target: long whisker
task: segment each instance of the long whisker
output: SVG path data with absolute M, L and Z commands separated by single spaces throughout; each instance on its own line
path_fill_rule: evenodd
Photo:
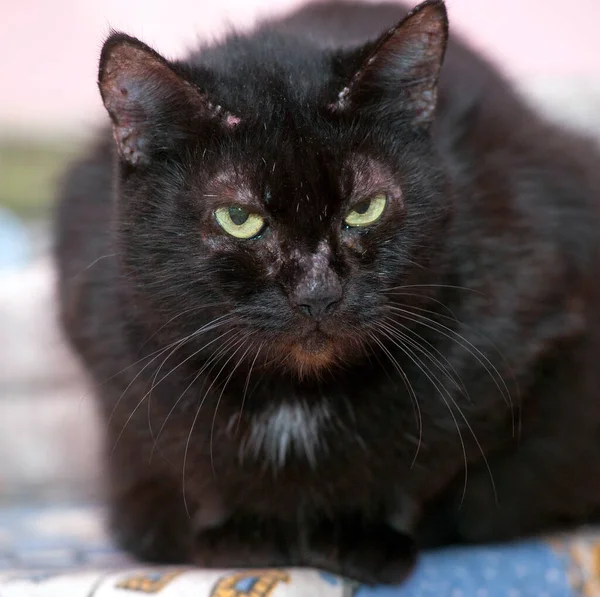
M 118 443 L 124 432 L 127 426 L 134 416 L 144 401 L 150 394 L 153 388 L 150 388 L 142 397 L 138 402 L 135 407 L 129 415 L 127 419 L 117 437 L 112 448 L 111 455 L 113 454 L 116 448 Z M 212 340 L 197 352 L 199 352 L 214 342 L 228 333 L 233 330 L 229 330 L 217 338 Z M 158 382 L 159 383 L 164 380 L 168 374 Z
M 83 268 L 77 273 L 72 276 L 71 279 L 73 281 L 75 280 L 96 264 L 101 261 L 108 258 L 115 257 L 119 254 L 117 253 L 113 253 L 109 254 L 105 254 L 95 259 Z
M 181 340 L 178 340 L 165 347 L 162 347 L 143 357 L 137 360 L 115 373 L 108 377 L 102 382 L 98 383 L 98 388 L 103 386 L 129 369 L 139 364 L 145 360 L 158 355 L 157 358 L 158 358 L 173 346 Z M 91 392 L 81 395 L 79 402 L 79 406 L 81 406 L 82 401 L 92 393 Z M 111 415 L 112 418 L 112 412 Z
M 187 437 L 182 468 L 182 487 L 183 499 L 186 512 L 190 519 L 191 515 L 186 498 L 186 478 L 185 473 L 189 448 L 190 443 L 194 428 L 203 405 L 210 391 L 216 382 L 222 372 L 230 361 L 235 356 L 236 352 L 229 356 L 210 384 L 203 397 L 199 405 L 191 425 L 189 433 Z M 246 341 L 247 337 L 246 335 L 245 337 L 238 341 L 233 345 L 228 348 L 232 348 Z
M 237 338 L 228 338 L 216 352 L 212 354 L 209 358 L 194 376 L 191 382 L 186 387 L 172 406 L 165 418 L 157 434 L 154 438 L 154 441 L 149 460 L 151 461 L 155 450 L 158 446 L 158 441 L 170 417 L 173 413 L 179 403 L 187 392 L 207 368 L 214 364 L 227 349 L 236 342 Z M 227 331 L 212 341 L 201 348 L 196 354 L 206 348 L 211 344 L 232 332 L 234 330 L 227 330 Z
M 513 371 L 512 366 L 504 354 L 494 342 L 490 338 L 474 327 L 461 321 L 452 312 L 452 317 L 427 309 L 410 306 L 410 311 L 419 311 L 445 320 L 449 320 L 453 323 L 458 323 L 463 327 L 480 337 L 498 354 L 509 371 Z M 515 435 L 515 415 L 513 402 L 520 403 L 520 399 L 521 393 L 518 380 L 514 372 L 512 375 L 512 382 L 515 388 L 516 401 L 513 400 L 506 383 L 502 377 L 498 372 L 498 377 L 506 389 L 507 397 L 501 392 L 511 410 L 512 422 L 512 430 L 513 438 Z M 517 411 L 519 431 L 520 434 L 521 417 L 520 411 Z M 491 362 L 488 359 L 489 366 L 493 366 Z M 486 359 L 485 355 L 481 353 L 482 358 Z M 492 378 L 492 372 L 487 371 Z M 468 341 L 463 337 L 466 343 Z
M 236 430 L 236 434 L 237 434 L 241 420 L 243 409 L 245 404 L 246 398 L 251 376 L 254 366 L 263 347 L 263 343 L 261 343 L 258 348 L 255 356 L 250 366 L 246 379 L 243 391 L 243 395 L 240 409 L 237 421 Z
M 437 304 L 450 314 L 449 316 L 445 315 L 438 314 L 434 311 L 429 310 L 411 305 L 411 309 L 426 312 L 433 314 L 440 315 L 446 318 L 448 318 L 455 322 L 459 321 L 458 317 L 454 313 L 451 309 L 440 300 L 433 297 L 416 293 L 404 292 L 393 292 L 387 291 L 383 294 L 389 294 L 393 296 L 405 296 L 414 297 L 427 300 Z
M 190 334 L 184 338 L 176 341 L 154 352 L 155 356 L 138 372 L 125 388 L 114 405 L 107 422 L 107 427 L 109 426 L 116 411 L 121 401 L 127 392 L 136 380 L 141 376 L 145 369 L 151 365 L 156 360 L 166 353 L 170 349 L 174 346 L 179 346 L 183 342 L 190 340 L 193 334 Z M 141 359 L 138 362 L 145 360 Z
M 403 318 L 414 323 L 419 324 L 455 342 L 460 346 L 469 352 L 486 371 L 490 376 L 504 400 L 513 413 L 513 400 L 509 389 L 501 374 L 486 355 L 472 343 L 459 333 L 445 325 L 430 318 L 400 307 L 388 306 L 388 308 L 396 312 L 401 313 Z
M 461 286 L 454 285 L 438 284 L 415 284 L 411 285 L 402 285 L 389 288 L 383 292 L 388 292 L 394 290 L 399 290 L 415 288 L 432 288 L 447 289 L 458 290 L 476 293 L 486 297 L 485 293 L 475 289 Z
M 183 338 L 170 344 L 166 347 L 158 351 L 158 353 L 134 376 L 120 396 L 113 408 L 107 422 L 107 428 L 110 423 L 122 399 L 133 384 L 151 364 L 169 350 L 174 347 L 173 351 L 169 354 L 163 363 L 177 350 L 193 338 L 198 336 L 203 333 L 207 332 L 224 323 L 224 321 L 218 322 L 228 315 L 224 315 L 215 319 Z
M 224 343 L 206 362 L 194 376 L 192 380 L 181 393 L 167 414 L 155 438 L 149 459 L 149 463 L 151 462 L 156 449 L 160 450 L 158 442 L 169 419 L 184 396 L 207 368 L 210 367 L 209 373 L 210 372 L 220 357 L 227 352 L 230 347 L 236 343 L 236 338 L 230 338 L 224 342 Z
M 185 344 L 185 342 L 175 347 L 162 362 L 156 371 L 151 382 L 149 393 L 153 391 L 155 387 L 159 384 L 178 368 L 193 357 L 219 339 L 228 332 L 226 332 L 202 347 L 189 356 L 169 371 L 160 381 L 156 381 L 158 376 L 164 365 L 173 355 L 177 351 Z M 210 331 L 220 326 L 231 322 L 233 318 L 232 314 L 219 317 L 199 329 L 197 333 Z M 150 399 L 148 402 L 148 410 L 147 415 L 150 432 L 153 438 L 154 438 L 151 426 L 150 409 Z
M 153 357 L 159 358 L 161 354 L 163 354 L 178 343 L 191 338 L 204 331 L 208 331 L 207 326 L 211 325 L 220 318 L 216 318 L 204 326 L 182 339 L 175 341 L 164 347 L 158 349 L 149 354 L 144 356 L 108 377 L 98 385 L 102 386 L 131 368 L 137 365 L 147 359 L 151 359 Z M 154 358 L 148 363 L 150 364 L 156 359 Z
M 226 388 L 233 375 L 248 353 L 254 346 L 252 343 L 243 353 L 236 364 L 232 369 L 225 381 L 218 398 L 213 417 L 211 426 L 210 443 L 210 452 L 211 466 L 214 474 L 216 475 L 216 472 L 214 464 L 213 445 L 214 432 L 216 419 L 219 406 Z M 235 351 L 232 356 L 233 358 L 245 344 L 242 343 Z M 251 336 L 248 334 L 245 339 L 246 340 Z
M 422 415 L 417 397 L 410 381 L 398 362 L 391 352 L 387 348 L 375 335 L 370 333 L 369 335 L 371 338 L 380 348 L 388 358 L 400 375 L 409 393 L 417 421 L 418 435 L 417 447 L 411 464 L 411 468 L 413 467 L 417 459 L 421 447 L 423 430 Z M 373 329 L 373 325 L 369 326 Z
M 420 336 L 411 328 L 389 317 L 384 317 L 383 320 L 387 322 L 386 326 L 390 332 L 397 334 L 399 338 L 423 353 L 427 354 L 429 359 L 433 359 L 432 352 L 438 357 L 435 360 L 436 365 L 448 378 L 455 387 L 465 395 L 469 402 L 472 402 L 468 390 L 459 375 L 455 368 L 445 356 L 431 343 Z M 421 341 L 432 353 L 428 353 L 427 349 L 420 344 Z M 449 374 L 448 369 L 452 371 L 455 377 Z M 415 338 L 412 338 L 407 334 L 411 334 Z M 447 368 L 443 367 L 440 363 L 443 363 Z M 395 327 L 399 325 L 401 329 Z
M 468 460 L 466 450 L 466 446 L 456 417 L 450 405 L 444 395 L 443 389 L 445 388 L 439 386 L 437 381 L 434 380 L 429 373 L 426 366 L 415 356 L 409 348 L 398 343 L 385 332 L 385 330 L 380 329 L 380 333 L 387 337 L 390 341 L 406 354 L 409 358 L 421 371 L 425 375 L 432 385 L 437 391 L 444 402 L 451 416 L 456 427 L 463 454 L 463 458 L 465 469 L 464 483 L 461 504 L 466 494 L 466 491 L 468 479 Z
M 427 299 L 436 303 L 450 313 L 450 316 L 432 310 L 410 305 L 410 310 L 428 314 L 438 318 L 448 320 L 454 323 L 460 323 L 460 325 L 476 334 L 486 341 L 497 353 L 509 369 L 511 366 L 508 360 L 499 348 L 493 343 L 491 339 L 484 334 L 479 330 L 459 319 L 453 311 L 441 301 L 428 296 L 415 293 L 393 292 L 392 296 L 414 296 Z M 515 385 L 519 386 L 516 378 L 515 381 Z M 405 304 L 401 306 L 408 308 Z
M 451 415 L 455 423 L 459 436 L 463 452 L 465 467 L 465 480 L 461 502 L 461 506 L 466 494 L 468 474 L 468 462 L 465 445 L 458 423 L 452 409 L 444 397 L 444 392 L 457 410 L 474 440 L 482 456 L 483 461 L 489 474 L 492 488 L 496 503 L 497 501 L 497 493 L 492 471 L 484 451 L 473 429 L 461 408 L 454 399 L 450 391 L 441 384 L 441 390 L 439 385 L 438 387 L 439 380 L 434 381 L 427 371 L 427 367 L 411 349 L 404 344 L 400 344 L 395 340 L 389 336 L 387 332 L 383 331 L 390 341 L 403 351 L 421 370 L 435 387 L 446 404 Z
M 182 311 L 176 315 L 172 317 L 155 331 L 154 333 L 147 338 L 140 348 L 142 348 L 167 326 L 171 323 L 176 319 L 184 315 L 193 311 L 197 311 L 201 309 L 205 309 L 218 306 L 226 305 L 227 303 L 222 301 L 222 302 L 204 304 L 189 308 Z M 224 317 L 229 314 L 226 314 L 221 317 Z
M 170 354 L 165 358 L 155 373 L 152 382 L 149 392 L 151 392 L 176 370 L 187 362 L 195 357 L 209 346 L 224 336 L 232 332 L 234 330 L 229 329 L 200 348 L 195 351 L 176 365 L 156 383 L 156 379 L 165 362 L 181 347 L 179 346 L 172 350 Z M 230 322 L 230 320 L 220 322 L 211 329 L 215 329 L 215 328 Z

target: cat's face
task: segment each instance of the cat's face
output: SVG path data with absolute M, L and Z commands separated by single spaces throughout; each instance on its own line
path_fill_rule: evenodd
M 310 375 L 363 356 L 374 342 L 373 323 L 384 316 L 390 290 L 400 285 L 416 285 L 435 280 L 435 263 L 442 240 L 446 213 L 443 182 L 427 133 L 434 111 L 438 74 L 446 41 L 445 16 L 441 3 L 428 4 L 382 38 L 370 53 L 363 50 L 330 59 L 356 61 L 356 54 L 368 56 L 345 87 L 328 99 L 327 94 L 339 84 L 332 72 L 323 72 L 323 87 L 317 95 L 264 87 L 266 109 L 257 107 L 255 114 L 237 113 L 235 104 L 224 109 L 208 99 L 175 68 L 139 42 L 117 35 L 106 43 L 101 66 L 100 86 L 108 109 L 121 161 L 119 218 L 123 260 L 137 291 L 162 319 L 178 326 L 183 336 L 214 320 L 231 348 L 251 358 L 259 347 L 271 360 L 300 375 Z

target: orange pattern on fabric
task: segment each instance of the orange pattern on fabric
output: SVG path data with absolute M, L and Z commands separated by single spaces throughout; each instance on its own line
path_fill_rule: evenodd
M 287 573 L 277 570 L 262 570 L 258 571 L 249 571 L 241 572 L 222 578 L 213 589 L 210 597 L 269 597 L 279 583 L 290 583 L 290 577 Z M 240 589 L 240 584 L 246 585 Z

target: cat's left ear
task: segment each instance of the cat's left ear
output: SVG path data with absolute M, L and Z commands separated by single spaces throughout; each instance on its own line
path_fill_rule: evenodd
M 392 113 L 400 114 L 414 126 L 420 128 L 428 128 L 434 118 L 437 100 L 438 82 L 448 40 L 448 18 L 444 0 L 426 0 L 414 9 L 392 29 L 381 36 L 376 42 L 361 50 L 362 60 L 347 86 L 339 93 L 337 101 L 331 106 L 336 112 L 355 111 L 360 113 L 361 109 L 374 109 L 383 116 Z

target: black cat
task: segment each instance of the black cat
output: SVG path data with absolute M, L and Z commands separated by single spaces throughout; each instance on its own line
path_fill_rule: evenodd
M 143 559 L 159 562 L 191 562 L 204 566 L 315 566 L 371 583 L 400 581 L 410 571 L 417 546 L 507 539 L 589 519 L 600 504 L 599 424 L 600 352 L 599 156 L 589 142 L 545 122 L 515 94 L 502 75 L 449 36 L 444 2 L 427 0 L 381 36 L 407 12 L 395 5 L 336 2 L 310 5 L 287 18 L 262 24 L 253 33 L 232 35 L 182 61 L 168 61 L 136 39 L 115 32 L 103 46 L 98 84 L 113 127 L 67 175 L 59 203 L 57 248 L 63 325 L 93 380 L 104 420 L 113 529 L 122 546 Z

